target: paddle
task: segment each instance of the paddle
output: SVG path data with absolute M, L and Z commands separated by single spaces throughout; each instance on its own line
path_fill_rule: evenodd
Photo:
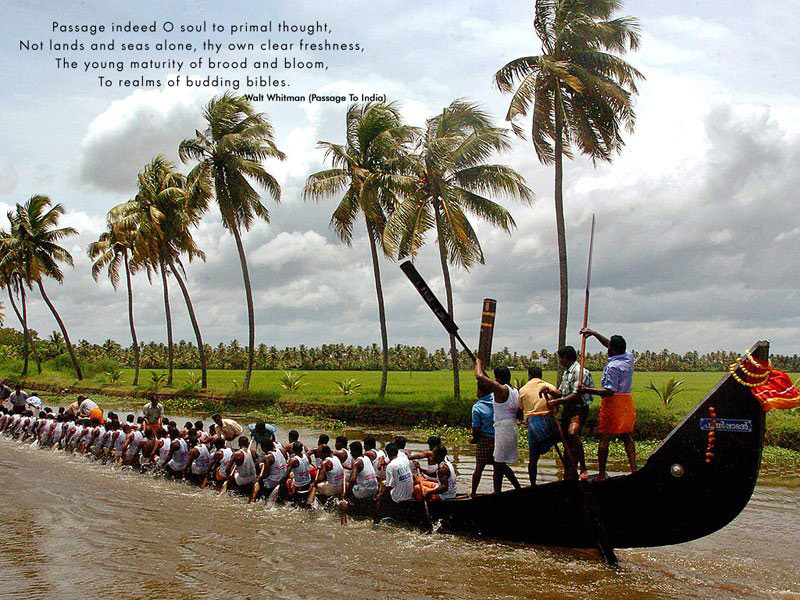
M 233 479 L 236 472 L 236 465 L 234 465 L 229 475 L 224 482 L 221 488 L 220 495 L 222 495 L 226 493 L 228 489 L 228 485 L 231 480 Z
M 343 487 L 341 497 L 341 504 L 340 502 L 341 510 L 341 524 L 346 526 L 347 522 L 347 516 L 346 512 L 347 504 L 345 498 L 347 486 L 347 481 L 343 479 Z
M 211 468 L 211 464 L 206 474 L 200 484 L 200 489 L 203 490 L 207 487 L 210 477 L 216 478 L 216 467 L 213 472 Z
M 556 424 L 564 450 L 563 455 L 557 445 L 554 446 L 559 457 L 566 470 L 568 467 L 573 473 L 574 477 L 578 478 L 577 465 L 576 465 L 570 448 L 568 444 L 559 420 L 557 419 L 553 409 L 548 406 L 548 409 Z M 564 456 L 566 453 L 566 461 Z
M 250 497 L 249 502 L 250 503 L 254 502 L 257 498 L 260 490 L 260 483 L 264 475 L 266 463 L 262 463 L 261 466 L 257 481 L 254 483 L 253 490 Z
M 425 495 L 424 489 L 420 482 L 420 488 L 422 492 L 422 500 L 427 526 L 426 533 L 431 534 L 433 530 L 432 520 L 429 506 L 428 501 Z
M 566 465 L 566 464 L 563 453 L 562 452 L 558 445 L 559 444 L 554 444 L 554 448 L 562 464 Z M 550 409 L 550 413 L 553 417 L 555 420 L 555 416 L 554 413 L 552 409 Z M 556 424 L 559 428 L 560 430 L 560 424 Z M 562 444 L 563 442 L 563 436 L 562 438 Z
M 414 461 L 414 468 L 418 473 L 415 477 L 415 487 L 418 486 L 421 494 L 421 501 L 426 519 L 426 533 L 432 533 L 433 529 L 429 505 L 425 494 L 425 490 L 422 484 L 424 478 L 421 474 L 421 469 L 418 465 L 417 461 Z
M 476 357 L 460 336 L 458 333 L 458 327 L 450 317 L 447 311 L 433 293 L 416 269 L 411 261 L 407 261 L 399 265 L 401 269 L 415 287 L 434 314 L 439 320 L 447 331 L 458 340 L 472 361 L 476 363 Z
M 272 506 L 277 500 L 277 497 L 279 493 L 281 488 L 280 484 L 275 486 L 267 498 L 266 503 L 268 506 Z
M 373 524 L 376 525 L 380 522 L 380 513 L 382 494 L 384 483 L 382 480 L 378 482 L 378 491 L 375 498 L 375 512 L 373 516 Z
M 591 271 L 593 250 L 593 246 L 595 226 L 595 217 L 593 213 L 592 218 L 589 249 L 586 280 L 585 297 L 583 325 L 584 329 L 588 327 L 588 318 L 591 276 Z M 586 336 L 582 336 L 580 358 L 579 367 L 580 365 L 579 376 L 582 382 L 585 361 Z
M 312 506 L 314 505 L 316 494 L 317 489 L 316 482 L 312 482 L 311 486 L 310 487 L 309 496 L 307 500 L 307 505 Z

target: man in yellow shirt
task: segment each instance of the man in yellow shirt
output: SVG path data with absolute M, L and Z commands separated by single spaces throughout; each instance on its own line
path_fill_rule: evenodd
M 528 469 L 531 486 L 536 485 L 538 463 L 540 456 L 550 450 L 560 438 L 556 422 L 547 404 L 547 394 L 539 394 L 545 389 L 552 392 L 559 392 L 556 387 L 542 379 L 542 369 L 536 365 L 528 368 L 529 381 L 519 390 L 520 406 L 527 424 L 527 434 L 529 449 L 529 458 Z
M 237 440 L 242 434 L 243 430 L 242 426 L 232 419 L 226 419 L 218 414 L 214 414 L 211 418 L 213 422 L 217 425 L 217 429 L 222 436 L 232 447 L 234 440 Z

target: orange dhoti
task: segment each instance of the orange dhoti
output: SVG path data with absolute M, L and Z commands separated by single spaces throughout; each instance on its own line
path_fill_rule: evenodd
M 632 394 L 628 393 L 616 393 L 610 396 L 602 397 L 600 407 L 598 425 L 598 434 L 617 435 L 633 432 L 636 420 L 636 413 Z

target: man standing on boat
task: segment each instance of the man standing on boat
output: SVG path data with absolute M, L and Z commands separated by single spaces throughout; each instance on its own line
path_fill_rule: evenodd
M 634 367 L 634 355 L 627 351 L 626 340 L 617 334 L 607 338 L 589 328 L 583 328 L 580 334 L 586 337 L 595 337 L 608 351 L 608 363 L 604 368 L 601 388 L 595 388 L 579 386 L 577 392 L 597 395 L 601 397 L 598 425 L 598 431 L 600 438 L 598 449 L 598 480 L 607 479 L 606 470 L 609 444 L 612 438 L 618 437 L 622 440 L 632 473 L 637 471 L 635 445 L 631 434 L 635 426 L 636 414 L 632 394 L 632 383 Z
M 527 427 L 527 437 L 529 448 L 529 461 L 528 466 L 529 478 L 532 486 L 536 485 L 539 458 L 553 447 L 560 439 L 557 424 L 547 402 L 548 394 L 557 394 L 558 390 L 551 384 L 542 379 L 543 374 L 540 366 L 530 366 L 528 370 L 528 382 L 519 389 L 520 404 Z
M 23 414 L 26 409 L 26 402 L 28 398 L 28 394 L 22 390 L 20 385 L 15 385 L 15 391 L 9 395 L 9 400 L 12 406 L 12 412 L 15 414 Z
M 217 430 L 228 443 L 232 445 L 234 441 L 242 435 L 243 429 L 241 425 L 232 419 L 225 419 L 219 414 L 214 414 L 211 418 L 217 426 Z
M 269 446 L 271 442 L 275 441 L 275 435 L 277 431 L 277 427 L 272 424 L 268 424 L 258 419 L 255 423 L 252 423 L 247 426 L 250 433 L 251 444 L 251 448 L 259 452 L 259 449 L 263 446 Z
M 486 465 L 493 464 L 494 444 L 494 411 L 493 407 L 494 396 L 490 387 L 484 385 L 479 382 L 477 386 L 477 400 L 473 405 L 471 414 L 472 436 L 470 442 L 475 444 L 475 469 L 472 476 L 471 496 L 475 496 L 484 470 Z
M 501 366 L 494 369 L 494 380 L 485 375 L 481 359 L 477 359 L 475 365 L 475 375 L 478 382 L 491 389 L 494 395 L 493 409 L 495 438 L 493 483 L 494 487 L 494 493 L 501 493 L 504 475 L 510 481 L 515 489 L 522 488 L 509 465 L 517 462 L 518 430 L 516 415 L 519 408 L 519 392 L 510 385 L 511 377 L 510 369 L 506 366 Z
M 78 399 L 80 401 L 77 413 L 81 417 L 86 417 L 91 418 L 92 411 L 99 409 L 99 406 L 92 400 L 85 396 L 79 396 Z
M 576 465 L 565 465 L 565 476 L 570 477 L 579 467 L 581 480 L 588 479 L 588 471 L 586 465 L 583 445 L 580 437 L 581 429 L 585 424 L 588 417 L 589 407 L 592 401 L 592 395 L 588 393 L 577 393 L 578 387 L 592 388 L 594 383 L 589 370 L 584 367 L 582 375 L 579 372 L 581 367 L 576 350 L 573 346 L 565 346 L 557 351 L 559 363 L 564 370 L 561 382 L 556 394 L 549 393 L 550 399 L 548 405 L 552 408 L 560 405 L 564 407 L 561 416 L 561 427 L 570 450 L 571 455 L 577 463 Z M 566 455 L 564 460 L 569 460 Z
M 143 412 L 145 427 L 154 433 L 162 426 L 163 414 L 164 410 L 156 395 L 152 394 L 150 397 L 150 402 L 145 405 L 142 410 Z

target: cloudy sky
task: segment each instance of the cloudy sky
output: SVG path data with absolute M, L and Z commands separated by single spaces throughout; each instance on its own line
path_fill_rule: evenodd
M 589 222 L 594 212 L 598 220 L 590 321 L 600 331 L 624 334 L 635 349 L 746 349 L 756 338 L 771 338 L 775 352 L 797 353 L 800 328 L 797 257 L 800 253 L 800 62 L 800 42 L 792 18 L 800 9 L 798 0 L 709 2 L 637 0 L 624 9 L 642 20 L 642 49 L 629 60 L 646 75 L 637 103 L 638 125 L 616 162 L 595 167 L 579 156 L 565 167 L 565 193 L 571 288 L 570 342 L 577 343 Z M 327 72 L 292 74 L 292 92 L 379 92 L 401 103 L 406 120 L 417 125 L 459 96 L 481 102 L 501 122 L 509 99 L 491 86 L 493 72 L 514 57 L 538 53 L 529 0 L 482 1 L 358 0 L 275 2 L 36 1 L 4 2 L 0 53 L 3 69 L 0 97 L 0 214 L 35 193 L 47 194 L 67 208 L 66 222 L 82 232 L 67 243 L 76 263 L 61 286 L 50 283 L 50 291 L 75 339 L 128 341 L 124 293 L 91 279 L 85 246 L 102 232 L 106 210 L 135 193 L 135 174 L 158 152 L 177 160 L 177 143 L 202 125 L 201 108 L 217 90 L 99 88 L 94 75 L 53 69 L 53 52 L 19 52 L 19 40 L 48 40 L 53 21 L 72 24 L 174 20 L 177 25 L 203 22 L 328 21 L 332 40 L 361 42 L 365 53 L 332 59 Z M 258 341 L 279 346 L 333 342 L 365 344 L 379 341 L 369 250 L 362 229 L 351 247 L 343 246 L 327 226 L 335 200 L 309 205 L 300 198 L 305 177 L 323 166 L 317 140 L 342 140 L 345 105 L 256 103 L 271 118 L 288 161 L 266 165 L 283 185 L 282 204 L 271 206 L 272 223 L 261 223 L 245 236 L 254 287 Z M 538 197 L 533 208 L 509 205 L 518 227 L 511 237 L 477 224 L 487 264 L 453 274 L 457 315 L 467 339 L 477 338 L 481 298 L 489 296 L 499 299 L 495 346 L 526 352 L 556 344 L 558 285 L 551 169 L 538 164 L 528 141 L 516 140 L 512 152 L 499 158 L 522 172 Z M 246 310 L 234 243 L 212 210 L 196 233 L 209 261 L 189 266 L 189 283 L 206 341 L 246 340 Z M 394 263 L 382 261 L 391 343 L 445 346 L 446 337 Z M 141 276 L 134 283 L 140 340 L 165 340 L 161 290 Z M 432 236 L 417 265 L 436 291 L 444 293 Z M 30 317 L 32 326 L 45 334 L 57 326 L 34 292 Z M 176 337 L 193 338 L 179 292 L 172 290 Z M 78 59 L 107 59 L 103 52 L 79 54 Z

